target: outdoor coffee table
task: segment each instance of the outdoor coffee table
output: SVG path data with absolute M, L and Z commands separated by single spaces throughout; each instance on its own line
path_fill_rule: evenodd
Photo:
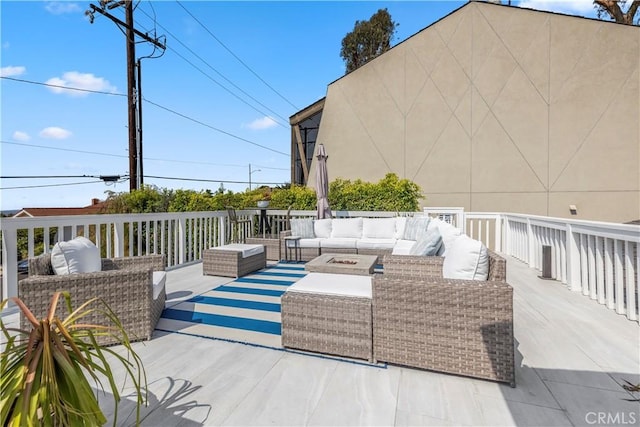
M 372 292 L 370 276 L 335 274 L 310 273 L 289 287 L 281 299 L 282 343 L 284 347 L 322 353 L 369 360 L 373 360 L 372 342 Z
M 305 270 L 312 272 L 359 275 L 370 275 L 374 273 L 374 268 L 378 257 L 374 255 L 340 254 L 332 253 L 328 253 L 319 256 L 305 264 Z

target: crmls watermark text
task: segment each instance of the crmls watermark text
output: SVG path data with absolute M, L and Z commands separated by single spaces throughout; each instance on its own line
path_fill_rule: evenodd
M 590 425 L 632 425 L 639 421 L 638 413 L 630 412 L 588 412 L 585 416 L 586 423 Z

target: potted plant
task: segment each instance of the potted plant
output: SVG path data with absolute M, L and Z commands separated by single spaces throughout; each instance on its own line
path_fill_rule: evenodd
M 263 186 L 260 190 L 261 190 L 261 200 L 257 201 L 257 206 L 260 208 L 266 208 L 269 206 L 271 198 L 271 188 L 267 186 Z
M 115 402 L 114 426 L 117 419 L 117 407 L 120 397 L 110 364 L 116 361 L 124 364 L 126 375 L 132 380 L 137 400 L 137 424 L 140 416 L 140 405 L 146 401 L 146 375 L 140 358 L 132 348 L 128 336 L 114 312 L 101 300 L 91 299 L 73 311 L 69 292 L 56 292 L 52 297 L 47 316 L 38 320 L 21 299 L 11 298 L 31 325 L 31 330 L 8 328 L 0 317 L 0 323 L 4 344 L 1 355 L 1 384 L 0 417 L 7 426 L 37 425 L 58 426 L 95 426 L 105 424 L 107 420 L 99 406 L 97 397 L 89 382 L 91 380 L 104 391 L 103 381 L 107 381 Z M 115 336 L 124 347 L 126 354 L 98 344 L 96 338 L 103 335 Z M 83 323 L 82 319 L 88 314 L 97 310 L 110 320 L 111 326 L 105 326 Z M 55 314 L 61 296 L 63 296 L 70 314 L 61 321 Z M 8 300 L 2 300 L 0 311 L 6 306 Z

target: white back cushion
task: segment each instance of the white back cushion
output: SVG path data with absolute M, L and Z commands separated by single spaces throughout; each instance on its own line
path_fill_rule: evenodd
M 56 243 L 53 248 L 51 254 L 51 262 L 54 272 L 58 275 L 62 275 L 78 273 L 85 273 L 101 271 L 101 262 L 100 251 L 90 240 L 85 237 L 79 236 L 70 241 Z
M 480 280 L 487 280 L 488 275 L 489 261 L 487 249 L 484 244 L 465 235 L 460 235 L 447 250 L 447 254 L 444 259 L 443 264 L 443 277 L 453 279 Z
M 407 217 L 397 217 L 395 218 L 394 218 L 396 222 L 396 229 L 394 238 L 399 239 L 403 239 L 404 235 L 405 226 L 406 226 Z
M 363 228 L 362 237 L 365 238 L 392 239 L 395 237 L 396 227 L 396 218 L 363 218 Z
M 462 234 L 460 230 L 452 225 L 438 219 L 435 219 L 431 222 L 435 222 L 441 234 L 443 239 L 443 243 L 438 254 L 438 255 L 442 256 L 446 256 L 448 250 L 452 245 L 457 238 Z
M 327 218 L 323 219 L 314 220 L 314 233 L 316 237 L 321 238 L 328 238 L 331 236 L 332 224 L 332 218 Z
M 338 219 L 332 219 L 332 225 L 331 238 L 361 238 L 363 230 L 363 218 L 340 218 Z

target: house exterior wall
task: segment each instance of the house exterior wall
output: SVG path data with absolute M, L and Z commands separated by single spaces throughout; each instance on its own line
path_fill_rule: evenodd
M 339 178 L 377 181 L 390 171 L 419 184 L 425 196 L 423 206 L 459 206 L 471 211 L 501 211 L 619 222 L 640 219 L 640 28 L 612 23 L 472 1 L 465 6 L 398 45 L 380 57 L 329 85 L 317 142 L 327 147 L 329 179 Z M 312 163 L 309 185 L 314 186 L 315 167 Z M 571 216 L 568 205 L 577 205 L 577 215 Z

